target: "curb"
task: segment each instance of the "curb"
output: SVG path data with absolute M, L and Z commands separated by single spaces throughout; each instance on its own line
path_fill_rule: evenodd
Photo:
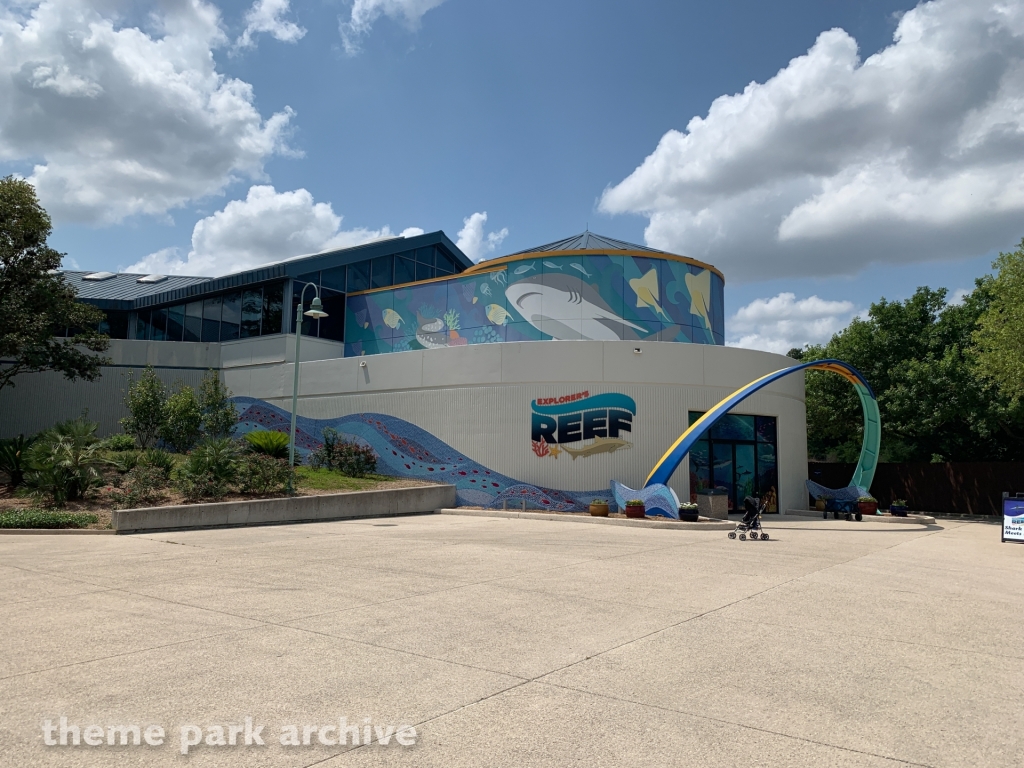
M 735 522 L 715 521 L 691 523 L 664 519 L 633 519 L 594 517 L 582 512 L 576 515 L 509 511 L 505 510 L 478 510 L 455 508 L 444 508 L 435 510 L 435 514 L 481 517 L 568 522 L 662 529 L 714 531 L 735 530 Z
M 13 528 L 9 529 L 0 529 L 0 535 L 113 535 L 117 532 L 112 529 L 76 529 L 72 528 L 60 529 L 28 529 Z
M 896 524 L 937 525 L 936 517 L 920 514 L 908 514 L 907 517 L 897 517 L 885 515 L 864 515 L 862 522 Z M 784 514 L 780 514 L 779 518 L 790 517 L 815 518 L 824 521 L 821 512 L 814 510 L 786 510 Z M 843 522 L 841 519 L 833 522 Z

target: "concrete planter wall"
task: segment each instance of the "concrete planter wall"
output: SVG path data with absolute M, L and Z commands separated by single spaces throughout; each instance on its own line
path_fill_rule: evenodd
M 380 517 L 427 512 L 455 505 L 456 489 L 449 485 L 432 485 L 418 487 L 343 493 L 326 495 L 121 510 L 112 514 L 112 527 L 119 533 L 175 529 L 257 525 Z

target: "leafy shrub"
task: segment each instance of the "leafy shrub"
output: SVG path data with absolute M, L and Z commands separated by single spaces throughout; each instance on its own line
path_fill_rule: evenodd
M 24 528 L 43 529 L 66 528 L 84 528 L 99 521 L 95 514 L 58 512 L 53 510 L 25 509 L 23 510 L 14 510 L 0 511 L 0 528 Z
M 249 450 L 255 452 L 276 458 L 287 458 L 289 451 L 290 439 L 289 435 L 279 432 L 262 430 L 247 433 L 244 437 Z
M 173 470 L 175 465 L 175 461 L 172 455 L 165 451 L 158 449 L 150 449 L 142 452 L 138 463 L 158 469 L 162 472 L 165 480 L 169 479 Z
M 125 403 L 131 415 L 120 420 L 121 425 L 125 432 L 134 436 L 141 448 L 147 448 L 156 440 L 165 422 L 164 405 L 167 397 L 164 385 L 157 377 L 153 366 L 147 366 L 139 379 L 135 379 L 133 371 L 128 373 L 128 386 Z
M 184 453 L 192 449 L 200 439 L 203 422 L 203 411 L 195 390 L 189 386 L 179 384 L 179 389 L 167 398 L 163 407 L 163 423 L 159 431 L 160 438 L 176 452 Z
M 114 467 L 120 474 L 125 474 L 138 466 L 143 453 L 143 451 L 133 450 L 118 453 L 107 459 L 107 464 Z
M 645 506 L 643 501 L 639 499 L 631 499 L 626 502 L 626 506 Z
M 32 444 L 32 438 L 25 439 L 24 435 L 20 435 L 16 438 L 0 440 L 0 471 L 8 475 L 8 486 L 13 488 L 23 484 L 27 463 L 26 449 Z
M 309 455 L 309 465 L 316 469 L 323 468 L 333 470 L 351 477 L 362 477 L 376 472 L 377 458 L 372 449 L 353 442 L 342 440 L 334 428 L 325 428 L 323 432 L 323 444 Z
M 199 395 L 199 401 L 202 413 L 202 427 L 204 435 L 209 439 L 217 439 L 229 437 L 233 434 L 238 422 L 238 413 L 234 403 L 230 401 L 231 394 L 221 381 L 218 373 L 211 369 L 204 378 L 200 386 Z
M 101 441 L 101 447 L 106 450 L 114 452 L 121 452 L 134 451 L 136 444 L 134 436 L 126 434 L 116 434 L 108 437 Z
M 197 501 L 223 498 L 237 478 L 238 464 L 238 455 L 236 445 L 229 439 L 225 438 L 218 440 L 206 440 L 189 453 L 173 474 L 173 483 L 175 488 L 184 495 L 187 501 Z
M 291 473 L 291 469 L 287 460 L 282 458 L 277 458 L 261 453 L 251 452 L 244 455 L 239 462 L 237 478 L 238 487 L 241 492 L 262 495 L 281 492 L 286 489 Z
M 64 422 L 40 434 L 26 453 L 28 469 L 25 475 L 25 485 L 35 493 L 49 497 L 54 505 L 61 506 L 69 500 L 80 500 L 92 489 L 102 484 L 102 478 L 96 468 L 103 462 L 99 453 L 100 445 L 95 433 L 98 425 L 81 418 Z
M 167 478 L 160 468 L 150 465 L 140 464 L 128 472 L 123 479 L 120 490 L 111 494 L 112 505 L 113 509 L 130 509 L 153 501 L 160 495 L 159 491 L 167 485 Z

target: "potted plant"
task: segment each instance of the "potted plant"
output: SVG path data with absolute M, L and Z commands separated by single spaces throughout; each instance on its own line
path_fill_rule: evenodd
M 908 513 L 907 501 L 904 499 L 894 499 L 891 504 L 889 510 L 893 516 L 906 517 Z
M 626 501 L 625 514 L 627 518 L 645 518 L 645 505 L 643 501 L 638 499 L 634 499 Z
M 857 501 L 857 511 L 864 515 L 877 515 L 878 503 L 874 497 L 868 496 L 860 496 Z
M 824 512 L 826 509 L 826 501 L 824 497 L 820 495 L 816 497 L 815 506 L 815 510 Z
M 680 520 L 688 522 L 697 522 L 699 518 L 698 511 L 698 507 L 697 503 L 685 502 L 680 504 L 679 511 Z
M 593 499 L 589 506 L 589 511 L 591 516 L 607 517 L 609 514 L 609 505 L 606 499 Z

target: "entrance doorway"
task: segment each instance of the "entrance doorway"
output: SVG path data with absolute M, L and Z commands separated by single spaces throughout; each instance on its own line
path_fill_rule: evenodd
M 777 425 L 775 417 L 731 414 L 726 414 L 711 428 L 709 435 L 695 444 L 689 455 L 691 501 L 695 502 L 698 491 L 712 488 L 726 492 L 730 511 L 741 509 L 743 498 L 749 495 L 768 498 L 767 512 L 778 512 L 777 499 L 778 474 L 777 459 Z M 689 415 L 690 426 L 704 413 L 691 411 Z

